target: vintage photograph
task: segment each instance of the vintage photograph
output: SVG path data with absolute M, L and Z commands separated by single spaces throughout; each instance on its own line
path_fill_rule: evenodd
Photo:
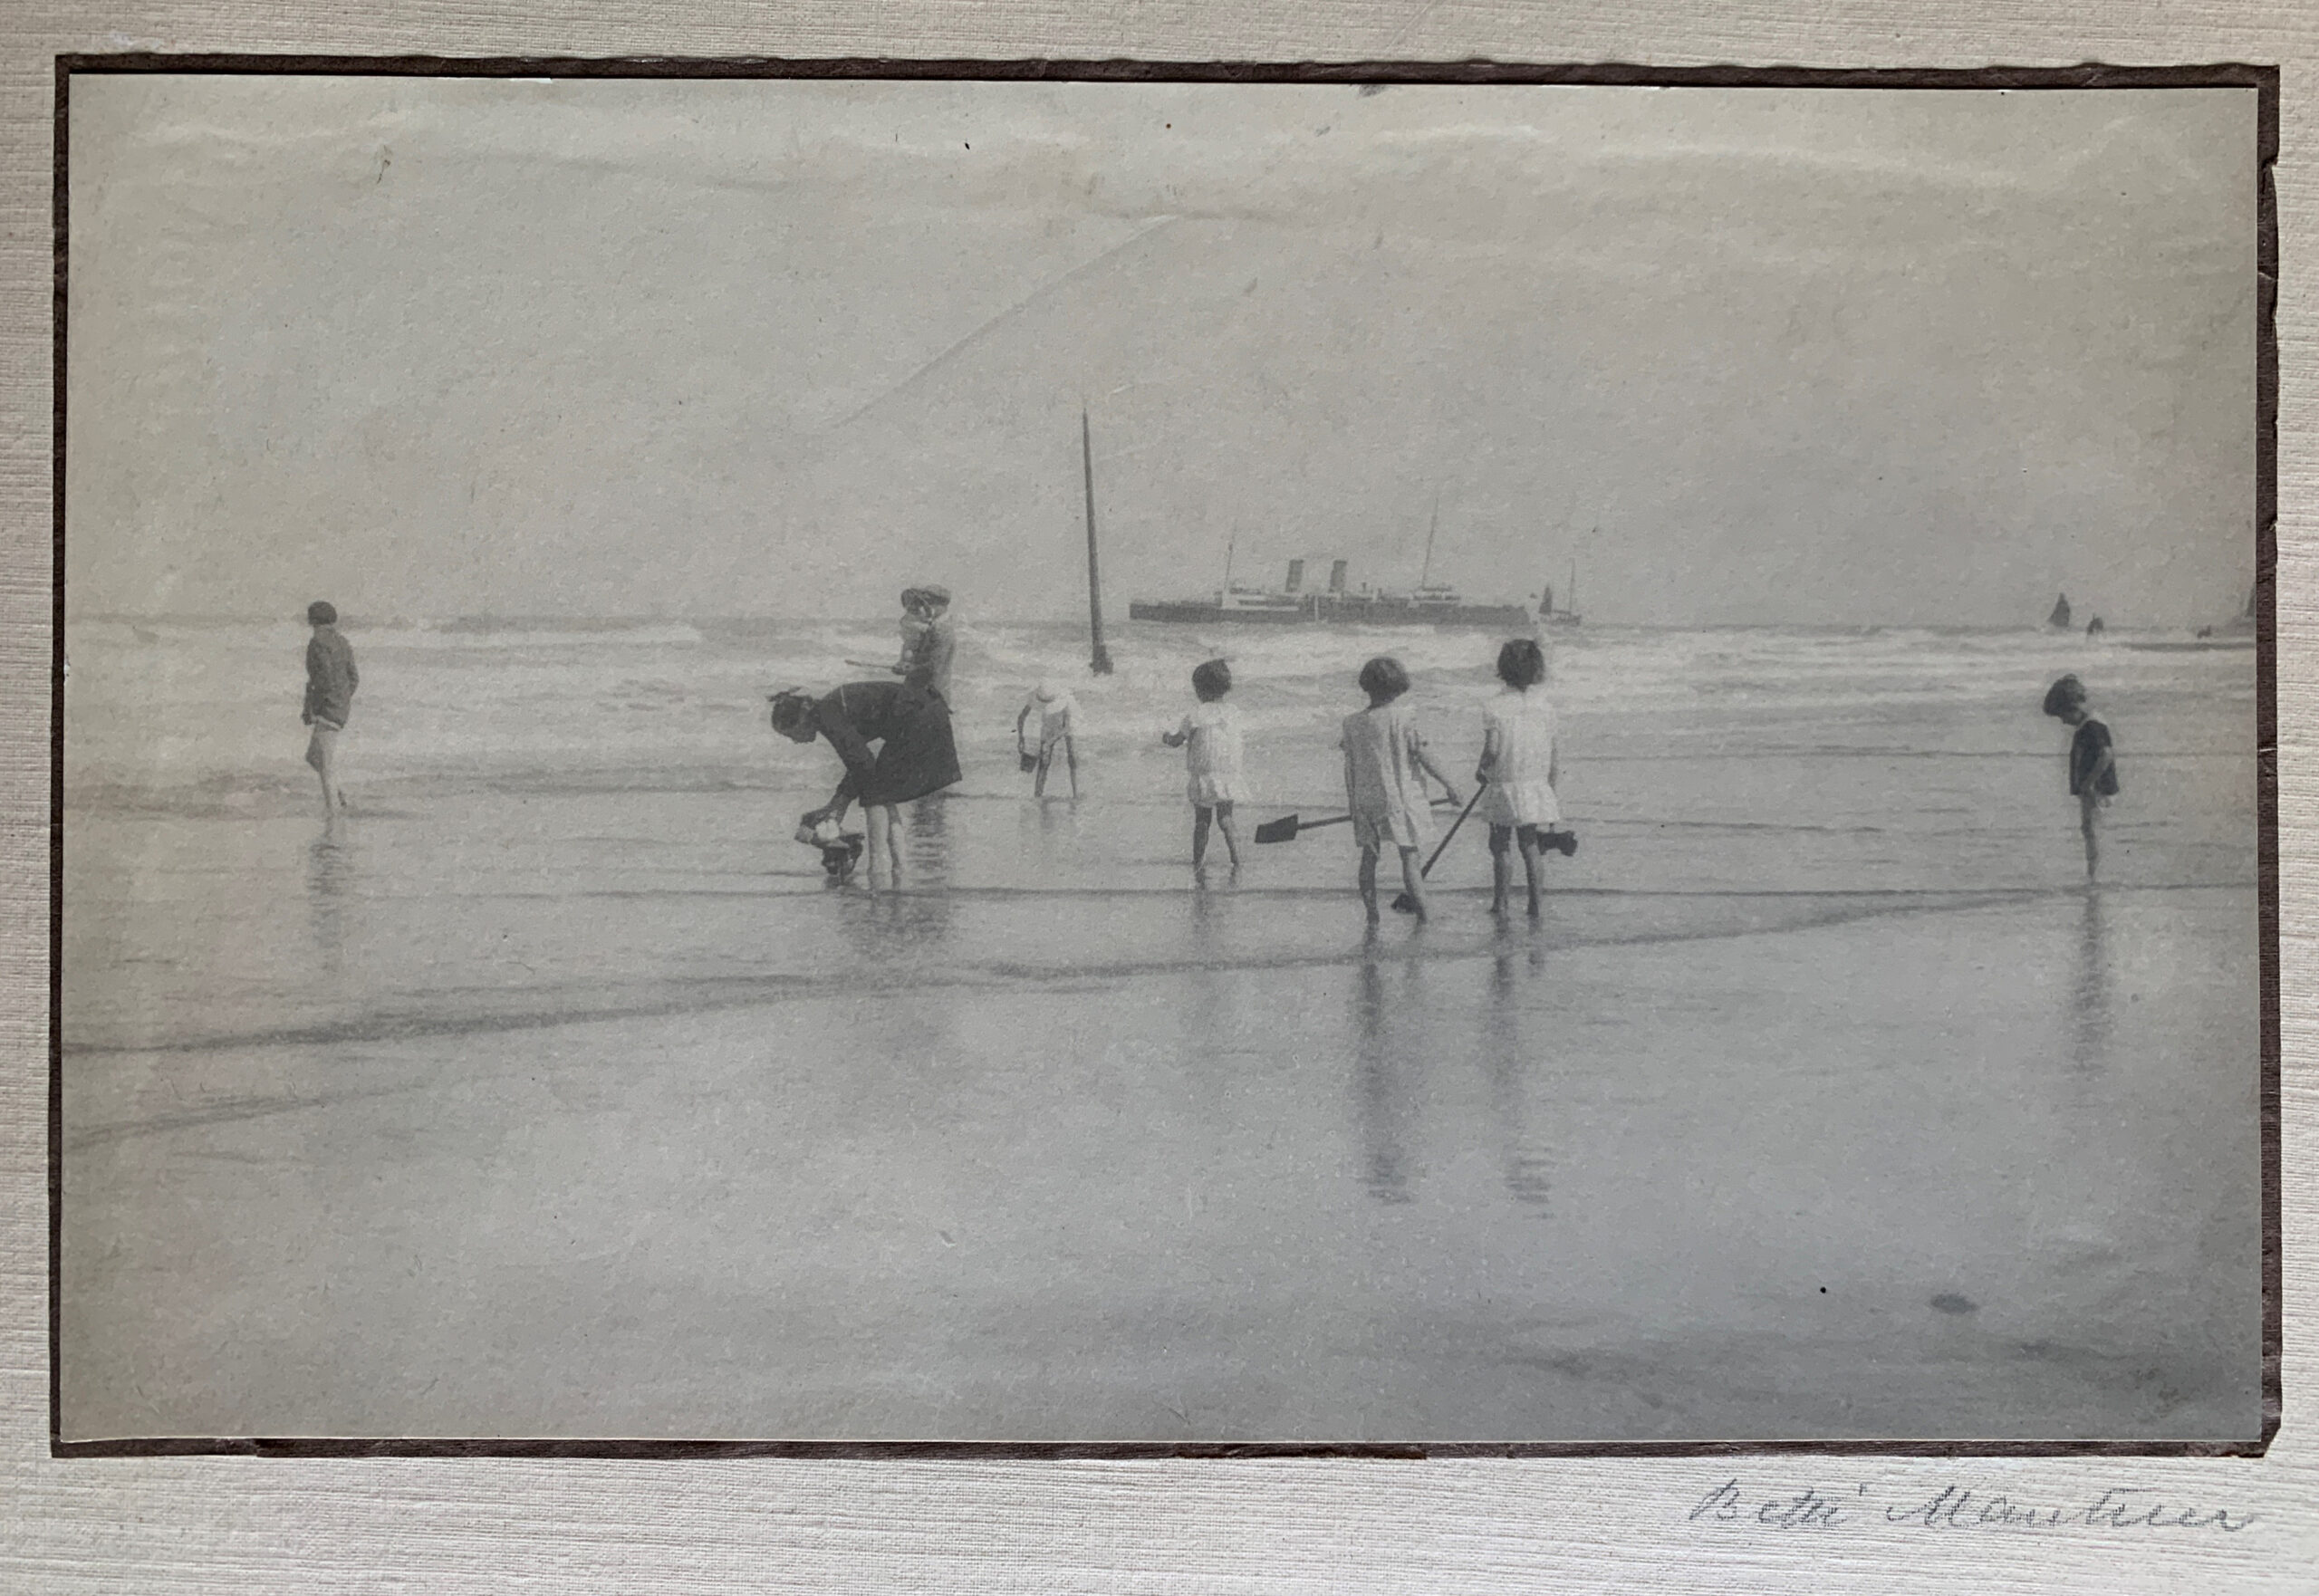
M 2250 1444 L 2265 1428 L 2264 872 L 2258 707 L 2258 90 L 1362 82 L 84 71 L 68 80 L 55 1370 L 59 1444 L 276 1437 L 1333 1446 L 1769 1442 Z

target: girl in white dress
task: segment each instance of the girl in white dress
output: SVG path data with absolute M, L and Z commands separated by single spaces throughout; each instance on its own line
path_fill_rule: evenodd
M 1477 808 L 1488 826 L 1493 870 L 1492 914 L 1506 914 L 1511 875 L 1510 846 L 1518 846 L 1527 879 L 1528 913 L 1533 919 L 1541 917 L 1541 833 L 1551 834 L 1561 820 L 1554 788 L 1558 775 L 1555 713 L 1543 688 L 1547 671 L 1543 650 L 1535 639 L 1517 639 L 1503 645 L 1496 668 L 1506 688 L 1485 707 L 1486 744 L 1475 774 L 1485 785 Z
M 1212 823 L 1222 832 L 1233 870 L 1238 870 L 1240 858 L 1233 816 L 1235 803 L 1249 798 L 1242 765 L 1243 738 L 1237 709 L 1223 701 L 1233 685 L 1228 665 L 1219 659 L 1198 665 L 1191 676 L 1198 703 L 1176 731 L 1161 735 L 1167 746 L 1186 746 L 1188 774 L 1188 796 L 1195 810 L 1192 858 L 1196 870 L 1203 865 Z

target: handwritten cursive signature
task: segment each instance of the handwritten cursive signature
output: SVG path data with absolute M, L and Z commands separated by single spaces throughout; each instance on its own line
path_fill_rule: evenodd
M 2042 1504 L 1951 1483 L 1930 1495 L 1881 1500 L 1864 1484 L 1847 1491 L 1825 1492 L 1817 1487 L 1766 1493 L 1748 1490 L 1735 1477 L 1711 1489 L 1688 1514 L 1688 1523 L 1752 1524 L 1780 1530 L 1839 1530 L 1878 1522 L 1930 1530 L 1975 1530 L 2215 1531 L 2236 1534 L 2256 1522 L 2255 1514 L 2171 1505 L 2146 1487 L 2110 1487 L 2088 1501 L 2069 1505 Z

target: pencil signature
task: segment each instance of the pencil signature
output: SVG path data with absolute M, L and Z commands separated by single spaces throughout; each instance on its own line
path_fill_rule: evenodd
M 1687 1523 L 1752 1525 L 1781 1530 L 1840 1530 L 1876 1523 L 1931 1530 L 2042 1530 L 2088 1529 L 2102 1532 L 2211 1531 L 2236 1534 L 2256 1522 L 2254 1513 L 2167 1502 L 2156 1489 L 2114 1486 L 2074 1503 L 2042 1502 L 1950 1483 L 1929 1495 L 1912 1494 L 1894 1499 L 1881 1497 L 1864 1484 L 1847 1490 L 1753 1491 L 1735 1477 L 1711 1489 L 1687 1514 Z

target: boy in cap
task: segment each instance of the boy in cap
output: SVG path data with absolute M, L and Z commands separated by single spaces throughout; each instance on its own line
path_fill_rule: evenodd
M 1018 714 L 1016 727 L 1017 745 L 1025 771 L 1035 771 L 1034 795 L 1042 799 L 1056 751 L 1061 750 L 1066 764 L 1073 800 L 1080 798 L 1073 732 L 1076 704 L 1073 694 L 1052 679 L 1041 681 Z M 1037 721 L 1035 743 L 1031 735 L 1034 716 Z
M 335 773 L 335 742 L 347 722 L 359 678 L 351 648 L 336 629 L 337 612 L 330 602 L 319 600 L 309 605 L 306 617 L 313 630 L 306 652 L 307 680 L 301 719 L 313 729 L 304 761 L 316 771 L 321 784 L 326 820 L 334 820 L 345 804 Z

